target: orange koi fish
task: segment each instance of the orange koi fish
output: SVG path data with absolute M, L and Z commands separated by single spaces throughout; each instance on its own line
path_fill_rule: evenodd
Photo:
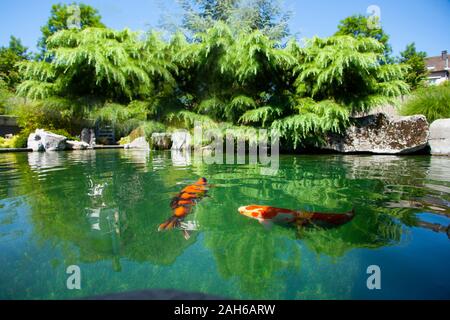
M 159 226 L 158 231 L 171 229 L 176 228 L 180 228 L 184 219 L 192 210 L 193 206 L 204 197 L 206 196 L 207 190 L 207 182 L 206 178 L 200 178 L 197 182 L 182 189 L 180 193 L 171 200 L 170 205 L 173 211 L 173 215 L 167 220 Z M 186 229 L 182 229 L 185 238 L 189 240 L 190 234 Z
M 258 205 L 250 205 L 246 206 L 243 206 L 238 209 L 239 213 L 246 216 L 257 220 L 266 227 L 270 227 L 273 224 L 294 224 L 300 226 L 305 226 L 310 224 L 328 226 L 339 226 L 351 220 L 354 216 L 354 209 L 345 213 L 326 213 L 316 212 L 298 211 L 287 209 Z

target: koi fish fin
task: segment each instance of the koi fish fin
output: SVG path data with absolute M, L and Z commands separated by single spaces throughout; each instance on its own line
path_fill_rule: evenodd
M 352 207 L 352 210 L 346 213 L 346 215 L 352 218 L 354 217 L 355 213 L 355 209 L 356 208 Z
M 173 216 L 171 217 L 163 223 L 159 225 L 158 230 L 159 231 L 163 230 L 167 230 L 172 229 L 176 227 L 180 224 L 180 218 L 175 216 Z
M 272 228 L 273 224 L 274 223 L 270 220 L 264 219 L 258 219 L 259 223 L 263 225 L 264 226 L 266 230 L 270 230 Z
M 187 240 L 191 239 L 190 238 L 190 232 L 187 230 L 182 230 L 184 238 Z
M 178 201 L 181 199 L 177 196 L 173 198 L 172 199 L 170 203 L 170 206 L 173 210 L 176 206 L 177 208 Z

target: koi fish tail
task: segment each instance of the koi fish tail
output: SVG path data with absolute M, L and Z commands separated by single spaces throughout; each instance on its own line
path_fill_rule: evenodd
M 169 230 L 179 226 L 182 219 L 181 218 L 176 216 L 173 216 L 171 217 L 163 223 L 159 225 L 158 230 L 159 231 L 165 230 Z

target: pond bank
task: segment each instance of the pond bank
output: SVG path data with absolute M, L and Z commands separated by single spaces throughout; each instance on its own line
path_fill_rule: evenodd
M 32 152 L 34 151 L 30 148 L 0 148 L 0 153 L 20 152 Z M 86 150 L 90 150 L 95 149 L 93 150 L 100 149 L 124 149 L 124 145 L 96 145 L 89 149 Z M 69 151 L 71 150 L 67 150 L 65 151 Z
M 325 153 L 356 154 L 383 154 L 402 155 L 413 154 L 450 155 L 450 119 L 441 119 L 429 124 L 424 116 L 420 115 L 401 117 L 391 117 L 384 113 L 377 113 L 366 116 L 351 118 L 351 124 L 341 134 L 331 133 L 325 136 L 323 145 L 316 147 L 309 147 L 294 149 L 291 142 L 281 139 L 279 147 L 281 154 L 321 154 Z M 150 148 L 154 150 L 190 150 L 194 148 L 193 140 L 203 141 L 203 137 L 193 137 L 188 130 L 178 130 L 174 132 L 155 132 L 149 137 L 139 137 L 126 145 L 95 145 L 95 136 L 87 139 L 81 133 L 82 141 L 73 141 L 64 136 L 40 129 L 29 135 L 26 148 L 11 148 L 0 149 L 1 153 L 8 152 L 48 151 L 70 150 L 130 148 L 135 149 Z M 206 149 L 213 151 L 213 145 L 203 146 L 202 150 Z M 238 141 L 238 135 L 234 138 Z

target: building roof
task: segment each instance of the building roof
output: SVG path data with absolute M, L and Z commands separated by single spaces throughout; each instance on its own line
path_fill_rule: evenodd
M 426 66 L 429 71 L 434 72 L 438 71 L 442 71 L 446 70 L 446 61 L 443 59 L 442 58 L 441 54 L 440 56 L 436 56 L 430 57 L 425 58 Z

